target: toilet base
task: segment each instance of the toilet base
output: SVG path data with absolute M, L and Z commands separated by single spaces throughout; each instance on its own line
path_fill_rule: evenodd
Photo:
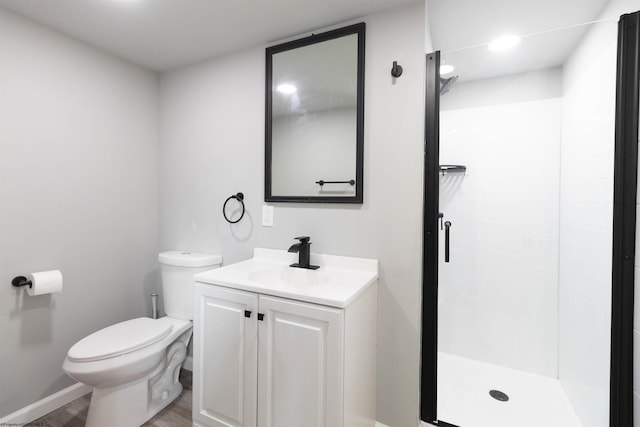
M 189 329 L 187 337 L 182 337 L 169 346 L 166 353 L 166 357 L 160 365 L 149 374 L 140 379 L 126 384 L 104 388 L 94 387 L 87 418 L 86 427 L 139 427 L 163 409 L 180 395 L 183 389 L 182 385 L 179 381 L 180 367 L 186 358 L 187 350 L 186 345 L 190 337 L 191 331 Z

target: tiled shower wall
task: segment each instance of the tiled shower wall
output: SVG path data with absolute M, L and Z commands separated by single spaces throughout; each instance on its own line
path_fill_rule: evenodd
M 611 266 L 613 204 L 613 168 L 617 29 L 614 21 L 593 25 L 563 69 L 563 95 L 560 212 L 559 313 L 559 378 L 584 427 L 597 427 L 608 425 L 609 380 L 610 372 Z
M 448 174 L 440 177 L 440 207 L 446 221 L 451 221 L 451 261 L 439 264 L 439 351 L 552 377 L 557 376 L 558 286 L 558 232 L 561 110 L 560 69 L 550 70 L 492 79 L 460 83 L 442 98 L 440 156 L 441 164 L 460 164 L 468 166 L 466 174 Z M 485 104 L 471 107 L 468 99 L 481 99 Z M 509 99 L 497 97 L 501 93 L 509 94 Z

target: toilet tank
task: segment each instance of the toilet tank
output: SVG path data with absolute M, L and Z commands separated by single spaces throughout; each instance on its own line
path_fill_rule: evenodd
M 193 319 L 194 291 L 194 281 L 193 276 L 198 273 L 220 267 L 223 258 L 219 255 L 176 250 L 159 253 L 158 260 L 160 264 L 162 286 L 163 294 L 162 298 L 166 315 L 175 318 L 189 320 Z

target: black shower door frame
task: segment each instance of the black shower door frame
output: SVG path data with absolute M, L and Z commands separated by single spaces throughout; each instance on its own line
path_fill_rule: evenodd
M 633 357 L 634 280 L 638 159 L 638 144 L 640 81 L 640 11 L 621 16 L 618 26 L 617 74 L 616 89 L 614 187 L 613 210 L 611 337 L 610 369 L 610 427 L 633 427 Z M 425 157 L 423 223 L 421 362 L 420 383 L 420 419 L 429 424 L 448 427 L 453 425 L 437 420 L 438 265 L 438 236 L 437 227 L 439 211 L 439 125 L 440 51 L 426 54 Z

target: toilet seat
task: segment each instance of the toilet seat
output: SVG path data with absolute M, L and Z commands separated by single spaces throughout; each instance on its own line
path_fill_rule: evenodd
M 98 331 L 84 338 L 71 347 L 67 356 L 69 360 L 79 362 L 89 362 L 112 358 L 147 347 L 163 339 L 171 333 L 174 326 L 167 322 L 159 322 L 153 319 L 142 317 L 118 323 Z

